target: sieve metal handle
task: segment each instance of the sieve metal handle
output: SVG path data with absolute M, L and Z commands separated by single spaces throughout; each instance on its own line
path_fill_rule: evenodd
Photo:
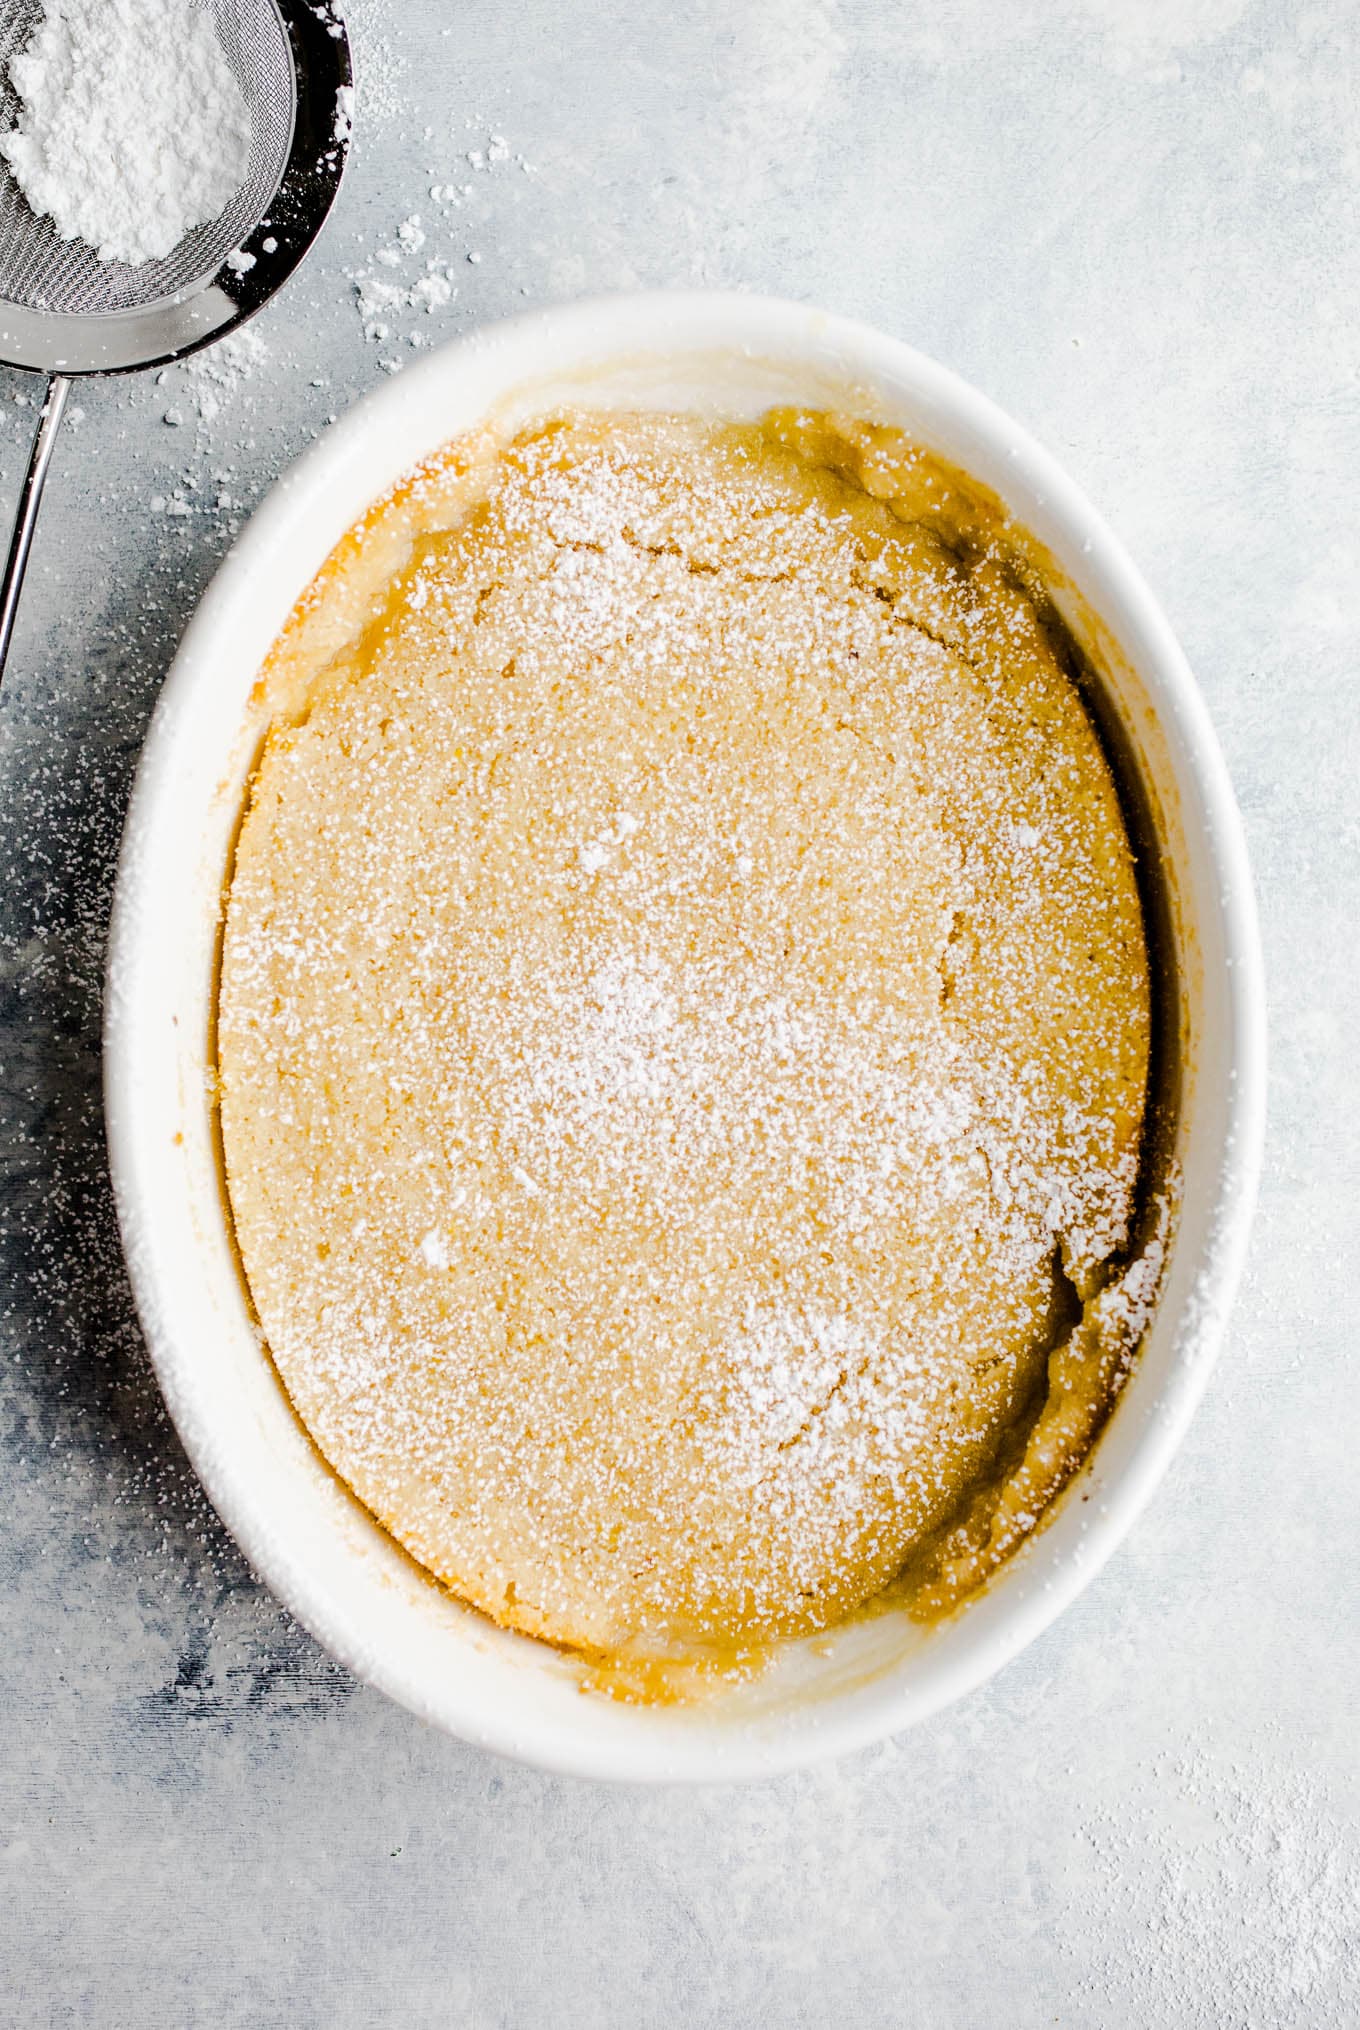
M 71 382 L 66 376 L 57 373 L 48 379 L 38 428 L 33 444 L 0 589 L 0 679 L 4 671 L 13 631 L 18 602 L 32 545 L 38 512 Z

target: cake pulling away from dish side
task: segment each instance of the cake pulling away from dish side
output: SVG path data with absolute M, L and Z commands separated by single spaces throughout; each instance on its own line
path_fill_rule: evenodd
M 896 433 L 833 416 L 780 411 L 751 426 L 665 416 L 572 414 L 454 444 L 369 513 L 306 593 L 262 676 L 273 717 L 235 853 L 217 1025 L 223 1139 L 234 1226 L 264 1337 L 299 1414 L 335 1471 L 428 1571 L 498 1622 L 605 1659 L 750 1657 L 892 1596 L 934 1615 L 963 1601 L 1031 1531 L 1091 1449 L 1153 1308 L 1167 1233 L 1144 1204 L 1152 981 L 1133 858 L 1114 780 L 1064 650 L 996 503 Z

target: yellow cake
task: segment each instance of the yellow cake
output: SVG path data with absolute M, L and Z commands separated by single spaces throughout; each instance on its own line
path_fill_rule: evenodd
M 825 1628 L 907 1572 L 919 1604 L 946 1607 L 980 1581 L 1029 1529 L 1090 1446 L 1142 1327 L 1156 1264 L 1128 1258 L 1149 1072 L 1150 976 L 1133 861 L 1114 783 L 1085 705 L 1027 586 L 1015 536 L 979 491 L 887 430 L 786 412 L 745 427 L 668 417 L 568 415 L 452 448 L 369 514 L 307 594 L 264 675 L 277 711 L 249 797 L 230 890 L 218 1010 L 222 1128 L 234 1225 L 262 1331 L 299 1414 L 336 1472 L 431 1573 L 501 1623 L 606 1656 L 684 1645 L 746 1647 Z

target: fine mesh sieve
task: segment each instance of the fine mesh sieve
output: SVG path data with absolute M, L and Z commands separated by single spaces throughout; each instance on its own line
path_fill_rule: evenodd
M 35 214 L 0 157 L 0 363 L 45 372 L 50 377 L 0 593 L 0 674 L 4 667 L 41 494 L 72 376 L 129 372 L 167 363 L 225 336 L 255 313 L 292 273 L 318 234 L 338 189 L 348 149 L 352 77 L 349 45 L 337 0 L 186 0 L 186 4 L 210 9 L 219 41 L 250 109 L 251 143 L 246 180 L 219 217 L 190 231 L 168 256 L 139 265 L 102 261 L 82 241 L 60 239 L 51 220 Z M 13 126 L 21 109 L 8 74 L 11 58 L 28 44 L 46 12 L 41 0 L 6 0 L 0 20 L 0 131 Z

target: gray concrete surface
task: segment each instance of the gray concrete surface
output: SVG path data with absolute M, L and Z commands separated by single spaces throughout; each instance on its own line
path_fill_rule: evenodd
M 1360 1649 L 1356 1343 L 1360 1342 L 1360 819 L 1360 232 L 1360 22 L 1345 0 L 694 0 L 685 8 L 604 0 L 353 0 L 363 90 L 353 173 L 316 259 L 263 318 L 247 366 L 88 388 L 59 455 L 0 718 L 0 2022 L 25 2026 L 712 2025 L 1348 2027 L 1360 2019 Z M 962 370 L 1037 431 L 1106 510 L 1161 592 L 1205 688 L 1244 808 L 1259 881 L 1273 994 L 1272 1128 L 1251 1271 L 1219 1373 L 1176 1468 L 1129 1545 L 1063 1621 L 988 1688 L 920 1731 L 839 1765 L 753 1789 L 650 1794 L 550 1780 L 437 1737 L 333 1666 L 256 1582 L 199 1493 L 158 1402 L 124 1284 L 105 1175 L 98 1094 L 99 968 L 113 858 L 137 747 L 174 644 L 238 517 L 317 430 L 410 348 L 528 303 L 672 281 L 766 288 L 869 318 Z M 448 262 L 457 294 L 431 312 L 403 306 L 366 338 L 355 276 L 413 284 L 430 258 Z M 0 374 L 0 493 L 12 500 L 33 421 L 29 381 Z M 428 239 L 392 269 L 375 258 L 412 214 Z

